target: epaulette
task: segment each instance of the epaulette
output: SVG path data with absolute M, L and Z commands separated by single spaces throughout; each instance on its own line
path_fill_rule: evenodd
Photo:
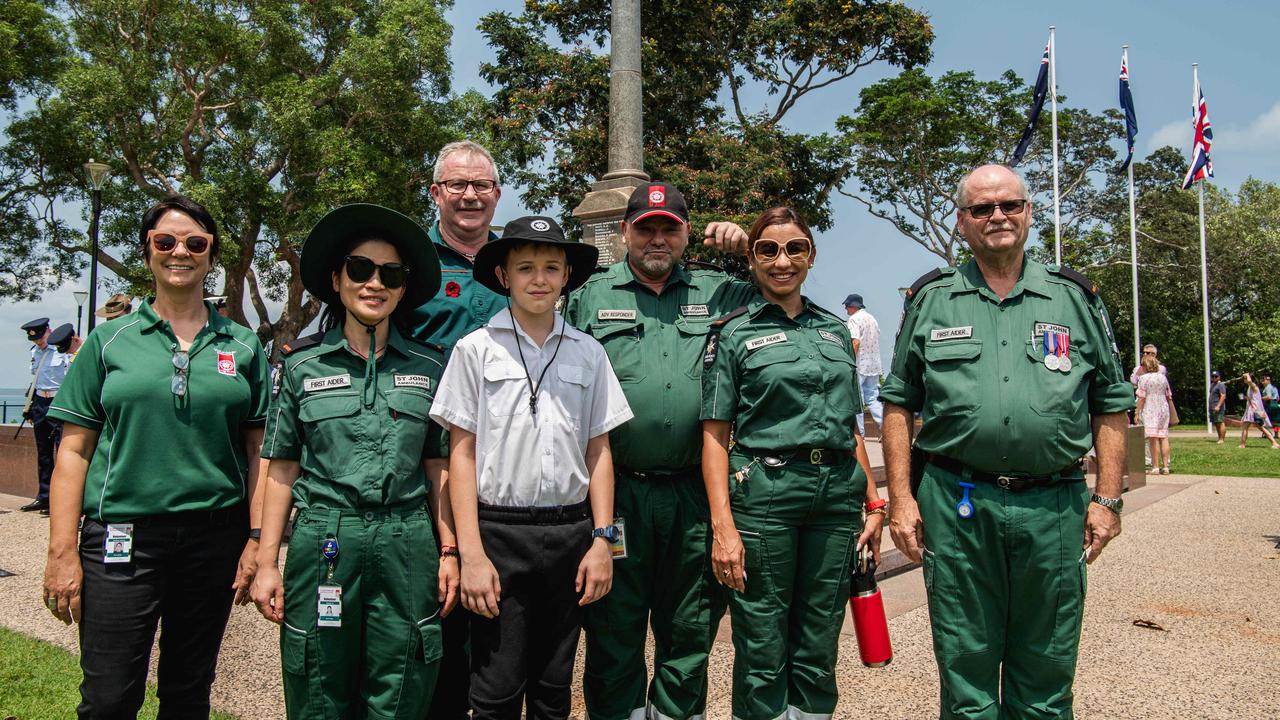
M 594 275 L 603 273 L 607 272 L 611 269 L 612 265 L 598 265 L 594 267 L 591 274 Z
M 700 269 L 705 269 L 723 273 L 726 272 L 722 267 L 713 263 L 697 260 L 687 260 L 684 264 L 685 270 Z
M 707 343 L 705 347 L 703 361 L 704 369 L 709 368 L 713 365 L 717 354 L 720 334 L 724 327 L 730 320 L 747 313 L 748 309 L 745 305 L 735 309 L 715 320 L 710 324 Z
M 1050 266 L 1049 271 L 1071 281 L 1081 287 L 1089 297 L 1097 297 L 1099 288 L 1083 274 L 1069 267 L 1063 266 Z
M 308 336 L 298 338 L 289 343 L 282 345 L 281 350 L 284 355 L 289 355 L 293 353 L 319 344 L 322 342 L 325 332 L 322 331 Z
M 956 271 L 952 266 L 945 268 L 936 268 L 923 275 L 919 278 L 907 289 L 905 298 L 909 301 L 912 300 L 921 289 L 943 277 L 951 274 Z

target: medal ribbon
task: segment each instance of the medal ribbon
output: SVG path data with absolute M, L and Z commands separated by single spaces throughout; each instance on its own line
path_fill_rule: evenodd
M 1058 347 L 1058 355 L 1062 358 L 1067 357 L 1069 352 L 1069 336 L 1065 333 L 1059 333 L 1057 345 Z
M 1051 354 L 1056 354 L 1054 343 L 1054 334 L 1046 329 L 1043 333 L 1042 340 L 1043 338 L 1043 344 L 1044 356 L 1048 356 Z

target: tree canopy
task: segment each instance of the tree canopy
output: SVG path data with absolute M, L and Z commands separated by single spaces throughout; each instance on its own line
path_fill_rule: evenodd
M 0 180 L 6 190 L 0 208 L 0 296 L 29 299 L 79 273 L 88 251 L 87 240 L 58 213 L 87 196 L 81 164 L 91 156 L 112 165 L 113 177 L 105 189 L 100 260 L 136 291 L 146 293 L 149 281 L 136 246 L 141 211 L 164 194 L 179 191 L 208 206 L 222 225 L 222 287 L 233 318 L 254 327 L 264 340 L 293 338 L 320 310 L 314 298 L 306 301 L 297 272 L 299 247 L 309 227 L 332 206 L 355 201 L 379 202 L 421 218 L 432 211 L 427 191 L 435 150 L 455 137 L 478 98 L 449 96 L 451 28 L 444 18 L 448 0 L 380 0 L 289 2 L 283 0 L 121 3 L 110 0 L 73 0 L 57 5 L 72 47 L 32 108 L 11 122 L 0 156 Z M 256 318 L 249 322 L 240 311 L 246 287 Z M 285 304 L 279 317 L 269 317 L 267 298 Z

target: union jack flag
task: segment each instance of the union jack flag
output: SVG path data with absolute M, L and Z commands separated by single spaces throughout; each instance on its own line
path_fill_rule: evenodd
M 1207 106 L 1204 96 L 1197 79 L 1195 88 L 1197 100 L 1193 110 L 1194 137 L 1191 164 L 1181 188 L 1188 189 L 1196 182 L 1213 176 L 1213 168 L 1209 153 L 1213 137 L 1211 126 L 1207 111 Z

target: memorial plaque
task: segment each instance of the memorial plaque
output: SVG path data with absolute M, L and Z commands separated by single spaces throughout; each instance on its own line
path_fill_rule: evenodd
M 622 241 L 620 220 L 605 220 L 584 224 L 584 241 L 599 248 L 598 266 L 609 266 L 623 259 L 625 252 Z

